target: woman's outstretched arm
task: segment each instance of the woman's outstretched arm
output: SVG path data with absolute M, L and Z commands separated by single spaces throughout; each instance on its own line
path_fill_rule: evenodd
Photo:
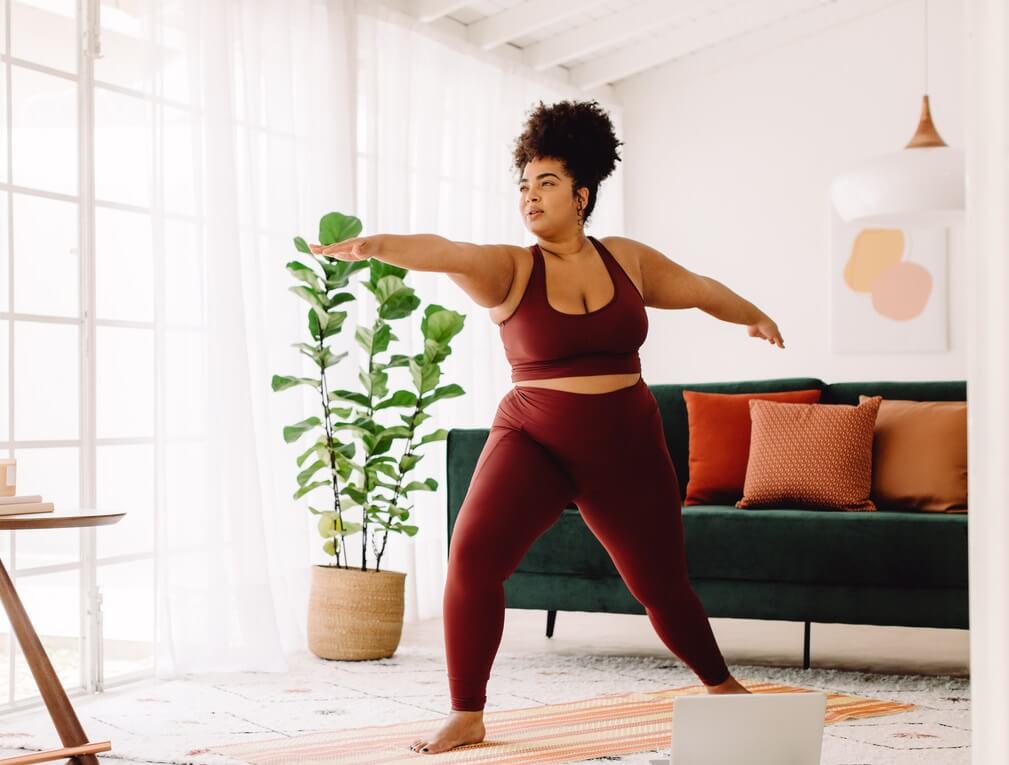
M 313 253 L 328 255 L 343 260 L 359 260 L 372 258 L 410 270 L 447 273 L 480 307 L 493 307 L 503 302 L 507 296 L 515 273 L 516 251 L 524 249 L 513 245 L 482 245 L 453 241 L 439 235 L 427 234 L 396 235 L 391 234 L 378 234 L 354 238 L 326 246 L 309 245 Z
M 721 320 L 746 325 L 750 336 L 764 339 L 784 349 L 783 339 L 775 323 L 764 312 L 717 280 L 692 272 L 676 263 L 654 248 L 631 239 L 624 239 L 628 246 L 637 253 L 642 276 L 643 294 L 646 305 L 662 308 L 698 308 Z

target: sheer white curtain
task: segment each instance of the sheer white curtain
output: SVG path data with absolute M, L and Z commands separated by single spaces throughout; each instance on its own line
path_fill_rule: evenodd
M 173 236 L 168 225 L 159 244 L 166 262 L 185 263 L 184 276 L 164 285 L 169 306 L 187 300 L 201 307 L 181 328 L 165 328 L 165 363 L 158 369 L 163 439 L 157 471 L 158 677 L 190 672 L 286 669 L 288 653 L 304 650 L 310 565 L 326 562 L 306 498 L 292 500 L 303 442 L 284 444 L 282 428 L 318 413 L 318 395 L 306 387 L 273 393 L 272 374 L 312 376 L 316 369 L 290 345 L 307 340 L 306 304 L 287 289 L 294 283 L 284 264 L 309 257 L 293 251 L 293 235 L 316 241 L 318 219 L 329 210 L 357 215 L 368 233 L 436 233 L 458 241 L 532 243 L 517 212 L 517 191 L 511 167 L 512 142 L 535 103 L 584 97 L 448 39 L 434 40 L 420 25 L 372 0 L 177 0 L 150 4 L 165 88 L 189 93 L 193 113 L 158 106 L 153 127 L 166 159 L 159 183 L 166 192 L 192 175 L 195 219 L 189 236 Z M 438 402 L 424 428 L 488 427 L 498 400 L 510 386 L 509 372 L 494 322 L 443 274 L 411 272 L 406 279 L 421 299 L 421 309 L 397 325 L 391 352 L 411 354 L 424 350 L 419 325 L 425 307 L 434 302 L 467 315 L 465 329 L 455 339 L 440 384 L 458 383 L 467 395 Z M 410 479 L 436 478 L 439 489 L 411 494 L 419 534 L 412 539 L 391 534 L 380 568 L 407 572 L 405 621 L 440 616 L 446 545 L 445 442 L 426 448 Z M 353 330 L 374 320 L 372 294 L 360 287 L 344 330 L 331 345 L 350 355 L 331 371 L 335 386 L 357 389 L 361 356 Z M 588 232 L 598 236 L 622 232 L 620 165 L 603 186 Z M 348 564 L 361 565 L 357 543 L 349 549 Z M 605 103 L 620 135 L 620 110 Z
M 527 245 L 535 241 L 518 214 L 517 175 L 511 169 L 513 144 L 530 112 L 542 100 L 546 105 L 563 99 L 586 100 L 587 96 L 445 36 L 433 37 L 421 24 L 375 0 L 358 0 L 358 192 L 356 213 L 364 225 L 364 233 L 434 233 L 457 241 Z M 453 351 L 443 364 L 440 384 L 459 383 L 466 395 L 436 402 L 429 425 L 433 428 L 489 428 L 498 401 L 512 385 L 498 330 L 485 309 L 475 303 L 444 274 L 414 271 L 406 278 L 422 301 L 417 317 L 427 303 L 435 303 L 466 315 L 464 330 L 452 340 Z M 436 443 L 415 470 L 419 477 L 435 477 L 439 491 L 412 493 L 416 508 L 410 519 L 421 528 L 414 538 L 392 538 L 381 568 L 406 571 L 406 622 L 440 616 L 447 550 L 445 442 Z M 615 173 L 600 186 L 597 205 L 585 230 L 596 237 L 623 234 L 622 169 L 619 161 Z M 410 334 L 402 333 L 397 352 L 413 354 L 424 350 L 418 321 L 413 321 Z M 600 101 L 613 120 L 618 138 L 623 137 L 620 107 Z
M 161 159 L 156 200 L 189 182 L 194 194 L 192 218 L 168 216 L 158 244 L 171 277 L 164 286 L 168 320 L 163 330 L 164 363 L 157 369 L 162 440 L 157 471 L 157 677 L 206 671 L 285 670 L 287 653 L 304 649 L 310 559 L 319 542 L 304 500 L 292 500 L 302 443 L 284 444 L 282 428 L 317 413 L 318 400 L 294 391 L 272 392 L 272 374 L 312 375 L 312 364 L 289 345 L 307 339 L 306 304 L 287 289 L 295 283 L 284 264 L 300 257 L 291 244 L 296 234 L 315 241 L 319 216 L 330 209 L 353 209 L 354 5 L 336 0 L 177 0 L 145 4 L 158 58 L 156 93 L 185 104 L 156 106 L 153 130 Z M 195 315 L 173 316 L 172 306 L 197 305 Z

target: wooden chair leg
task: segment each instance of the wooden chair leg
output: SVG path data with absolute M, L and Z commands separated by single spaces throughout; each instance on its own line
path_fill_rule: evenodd
M 547 615 L 547 619 L 546 636 L 550 639 L 553 635 L 556 618 L 557 610 L 548 610 Z
M 12 627 L 62 743 L 70 750 L 71 761 L 83 765 L 99 765 L 98 758 L 90 751 L 95 747 L 104 747 L 93 751 L 107 751 L 111 749 L 111 742 L 93 743 L 89 741 L 58 678 L 16 591 L 6 569 L 0 559 L 0 596 Z M 48 754 L 47 760 L 61 759 L 68 754 L 55 754 L 66 750 L 52 750 L 0 761 L 0 763 L 23 763 L 43 761 L 35 758 Z

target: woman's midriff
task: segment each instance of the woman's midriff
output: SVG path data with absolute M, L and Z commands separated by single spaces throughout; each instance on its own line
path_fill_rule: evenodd
M 586 376 L 579 376 L 520 381 L 512 384 L 516 386 L 529 387 L 540 387 L 579 393 L 605 393 L 635 384 L 640 377 L 640 373 L 631 373 L 627 374 L 610 374 Z

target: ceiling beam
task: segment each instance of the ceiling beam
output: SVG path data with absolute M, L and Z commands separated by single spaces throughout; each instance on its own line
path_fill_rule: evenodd
M 676 27 L 661 35 L 649 38 L 639 44 L 631 44 L 621 49 L 572 68 L 572 81 L 577 87 L 590 88 L 629 77 L 644 70 L 726 41 L 752 30 L 779 22 L 792 15 L 811 12 L 818 7 L 839 4 L 836 0 L 761 0 L 760 2 L 736 3 L 685 25 Z
M 427 23 L 415 24 L 419 19 L 414 14 L 414 7 L 417 0 L 380 0 L 381 5 L 393 13 L 403 17 L 404 22 L 409 23 L 420 33 L 444 42 L 451 41 L 453 45 L 471 49 L 475 53 L 513 65 L 524 66 L 521 49 L 514 46 L 506 45 L 485 53 L 474 48 L 468 39 L 467 26 L 448 16 L 443 16 Z M 571 81 L 569 69 L 557 66 L 539 72 L 529 69 L 529 76 L 539 76 L 560 86 L 581 91 L 583 97 L 596 99 L 605 104 L 619 104 L 615 88 L 607 84 L 587 89 L 574 86 Z
M 742 0 L 692 0 L 677 2 L 666 0 L 648 0 L 623 11 L 607 15 L 584 25 L 523 48 L 523 60 L 532 68 L 540 70 L 590 55 L 599 50 L 617 45 L 646 35 L 667 24 L 683 23 L 700 14 L 701 10 L 709 10 L 737 3 Z
M 827 5 L 745 34 L 723 44 L 713 46 L 670 63 L 667 68 L 669 81 L 678 81 L 706 74 L 739 64 L 771 50 L 777 49 L 835 26 L 847 23 L 905 1 L 901 0 L 845 0 L 843 2 Z
M 427 23 L 448 15 L 468 4 L 467 0 L 410 0 L 410 14 L 422 21 Z
M 531 33 L 602 3 L 605 0 L 553 0 L 547 4 L 540 0 L 527 0 L 523 4 L 517 5 L 468 25 L 468 40 L 486 51 L 515 39 Z

